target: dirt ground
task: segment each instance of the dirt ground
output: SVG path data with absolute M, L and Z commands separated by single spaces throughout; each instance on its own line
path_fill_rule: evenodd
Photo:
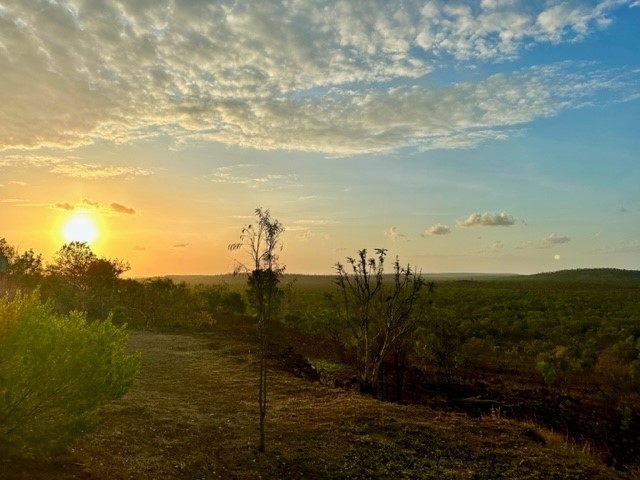
M 142 373 L 133 388 L 120 400 L 109 406 L 99 429 L 79 439 L 68 453 L 47 460 L 0 459 L 0 479 L 96 480 L 139 479 L 447 479 L 616 479 L 633 478 L 633 474 L 610 470 L 582 448 L 565 444 L 562 439 L 537 427 L 490 415 L 475 419 L 459 413 L 437 411 L 425 406 L 401 406 L 378 401 L 353 391 L 325 386 L 293 375 L 274 366 L 270 371 L 266 453 L 258 454 L 257 353 L 254 344 L 231 324 L 194 334 L 130 331 L 130 349 L 142 352 Z M 325 348 L 319 342 L 308 349 Z

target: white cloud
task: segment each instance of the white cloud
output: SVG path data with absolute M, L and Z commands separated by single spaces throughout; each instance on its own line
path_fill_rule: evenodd
M 542 247 L 549 247 L 554 245 L 558 245 L 568 243 L 571 239 L 570 237 L 556 234 L 557 233 L 552 233 L 544 239 Z
M 637 72 L 623 70 L 599 70 L 596 66 L 556 65 L 532 68 L 441 88 L 423 87 L 417 81 L 451 58 L 465 65 L 516 58 L 522 50 L 540 42 L 575 41 L 609 24 L 609 16 L 621 1 L 555 3 L 485 0 L 475 9 L 461 3 L 410 0 L 292 1 L 286 4 L 276 1 L 222 3 L 181 0 L 136 1 L 88 0 L 80 4 L 64 1 L 39 3 L 35 9 L 30 2 L 16 2 L 3 6 L 0 21 L 0 126 L 0 150 L 46 147 L 72 148 L 102 140 L 124 143 L 164 134 L 173 136 L 178 144 L 202 139 L 253 148 L 316 151 L 339 155 L 390 150 L 410 146 L 421 149 L 471 147 L 489 139 L 509 138 L 524 123 L 593 101 L 599 91 L 621 100 L 638 95 Z M 393 80 L 394 88 L 372 87 Z
M 288 188 L 299 186 L 296 175 L 292 174 L 272 174 L 274 173 L 263 174 L 256 171 L 260 169 L 257 165 L 247 164 L 241 164 L 230 166 L 218 167 L 210 178 L 213 183 L 243 185 L 250 188 L 261 189 Z
M 512 226 L 515 222 L 514 217 L 504 212 L 499 213 L 472 213 L 465 219 L 457 222 L 457 225 L 461 227 L 486 226 Z
M 400 233 L 399 229 L 397 227 L 393 226 L 387 230 L 383 233 L 392 241 L 394 241 L 399 238 L 404 237 L 404 234 Z
M 424 232 L 422 236 L 424 237 L 431 236 L 436 236 L 447 235 L 451 233 L 451 230 L 449 226 L 442 224 L 434 224 Z
M 87 164 L 74 162 L 72 163 L 59 163 L 52 168 L 50 172 L 72 177 L 87 179 L 100 179 L 118 177 L 123 177 L 146 176 L 152 173 L 150 170 L 141 168 L 103 165 Z

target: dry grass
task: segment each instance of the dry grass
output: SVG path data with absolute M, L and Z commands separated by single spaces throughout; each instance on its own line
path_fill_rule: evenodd
M 595 459 L 540 433 L 540 439 L 531 433 L 532 426 L 492 417 L 473 419 L 462 414 L 448 413 L 417 406 L 401 406 L 380 402 L 355 392 L 332 388 L 300 379 L 277 369 L 270 371 L 270 393 L 267 421 L 267 453 L 257 453 L 258 428 L 257 375 L 254 346 L 237 335 L 229 335 L 222 329 L 213 333 L 190 335 L 130 332 L 131 349 L 142 351 L 143 371 L 134 388 L 108 409 L 100 429 L 77 442 L 70 453 L 49 461 L 26 463 L 7 458 L 0 467 L 0 478 L 85 479 L 343 479 L 582 479 L 589 478 L 612 479 L 632 478 L 606 468 Z

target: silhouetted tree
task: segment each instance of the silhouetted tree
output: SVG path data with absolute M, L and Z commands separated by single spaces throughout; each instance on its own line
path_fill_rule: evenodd
M 39 284 L 42 279 L 43 273 L 43 267 L 42 256 L 30 249 L 20 253 L 3 238 L 0 238 L 0 291 L 11 290 L 33 290 Z
M 86 312 L 90 306 L 94 313 L 104 314 L 107 306 L 107 299 L 113 294 L 120 275 L 129 269 L 129 265 L 125 262 L 118 260 L 97 257 L 86 242 L 78 242 L 74 241 L 64 245 L 55 254 L 53 263 L 48 266 L 47 271 L 49 275 L 50 287 L 58 302 L 63 304 L 69 309 L 77 309 Z

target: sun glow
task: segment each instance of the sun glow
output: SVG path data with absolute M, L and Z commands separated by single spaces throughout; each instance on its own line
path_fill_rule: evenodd
M 75 213 L 68 218 L 63 227 L 62 231 L 64 239 L 67 243 L 73 241 L 90 243 L 94 241 L 98 235 L 96 224 L 90 215 L 84 212 Z

